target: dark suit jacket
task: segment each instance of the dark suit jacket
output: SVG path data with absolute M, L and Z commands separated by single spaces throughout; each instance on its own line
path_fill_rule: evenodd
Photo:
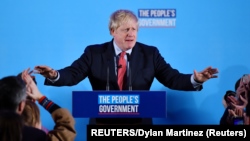
M 88 77 L 91 84 L 93 90 L 106 90 L 107 80 L 107 75 L 109 75 L 109 79 L 110 90 L 119 90 L 117 82 L 117 78 L 114 57 L 115 57 L 115 53 L 112 41 L 101 44 L 87 46 L 83 54 L 69 66 L 57 71 L 60 73 L 60 79 L 54 83 L 46 79 L 45 81 L 45 85 L 60 86 L 72 86 L 77 84 L 87 77 Z M 132 90 L 149 90 L 155 77 L 160 83 L 169 88 L 175 90 L 192 91 L 196 90 L 191 83 L 191 74 L 182 74 L 177 70 L 172 68 L 164 59 L 161 55 L 156 47 L 147 45 L 137 42 L 133 48 L 131 53 L 130 58 L 131 80 Z M 109 74 L 107 72 L 107 68 L 109 68 Z

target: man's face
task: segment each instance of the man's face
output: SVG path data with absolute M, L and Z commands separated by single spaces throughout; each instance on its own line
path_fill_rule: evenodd
M 129 49 L 133 48 L 136 42 L 137 36 L 138 27 L 136 21 L 132 20 L 129 21 L 124 23 L 119 27 L 115 30 L 111 31 L 111 33 L 113 37 L 115 42 L 118 46 L 119 47 L 124 51 L 128 50 Z

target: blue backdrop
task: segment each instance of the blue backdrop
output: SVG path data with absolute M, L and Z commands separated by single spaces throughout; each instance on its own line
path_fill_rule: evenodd
M 44 0 L 40 1 L 28 0 L 0 0 L 0 51 L 1 55 L 0 64 L 0 76 L 15 75 L 28 67 L 32 68 L 37 65 L 47 65 L 57 69 L 63 68 L 70 64 L 82 54 L 84 49 L 87 45 L 106 42 L 111 40 L 108 29 L 108 22 L 110 14 L 117 9 L 129 9 L 133 11 L 137 14 L 139 9 L 176 9 L 176 14 L 174 26 L 170 27 L 143 27 L 139 29 L 138 37 L 138 41 L 151 45 L 157 46 L 161 53 L 170 64 L 175 68 L 184 73 L 192 73 L 195 68 L 198 72 L 210 65 L 219 69 L 219 78 L 210 80 L 204 84 L 204 89 L 199 92 L 185 92 L 169 90 L 162 85 L 157 81 L 154 81 L 151 90 L 160 90 L 167 91 L 167 112 L 168 117 L 165 119 L 154 119 L 154 124 L 218 124 L 224 109 L 222 105 L 222 99 L 226 90 L 234 90 L 234 85 L 237 80 L 242 74 L 249 73 L 250 47 L 249 36 L 250 38 L 250 1 L 246 0 L 229 0 L 225 1 L 211 0 L 202 1 L 198 0 L 132 0 L 75 0 L 71 1 L 63 0 Z M 67 108 L 72 112 L 72 91 L 77 91 L 92 90 L 87 78 L 76 86 L 70 87 L 52 87 L 43 85 L 44 78 L 38 74 L 36 77 L 41 92 L 61 106 Z M 76 118 L 76 126 L 77 134 L 76 141 L 81 141 L 86 140 L 86 125 L 88 122 L 88 118 Z M 49 113 L 40 107 L 43 125 L 52 130 L 54 124 Z

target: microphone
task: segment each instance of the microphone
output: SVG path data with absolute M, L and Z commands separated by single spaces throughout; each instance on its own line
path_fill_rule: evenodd
M 106 91 L 109 91 L 110 90 L 109 79 L 109 74 L 110 76 L 109 71 L 109 67 L 110 61 L 111 59 L 109 58 L 113 55 L 110 54 L 107 61 L 107 78 L 106 87 Z
M 132 91 L 132 87 L 131 76 L 132 76 L 131 71 L 130 58 L 130 54 L 129 53 L 125 54 L 127 55 L 127 59 L 129 66 L 129 71 L 128 69 L 129 73 L 129 91 Z
M 117 69 L 122 68 L 122 65 L 120 63 L 117 67 Z
M 109 91 L 109 65 L 107 66 L 107 83 L 106 83 L 106 91 Z M 108 63 L 109 64 L 109 63 Z

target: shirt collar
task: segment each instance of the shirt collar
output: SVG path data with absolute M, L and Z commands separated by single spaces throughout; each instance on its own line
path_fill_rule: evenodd
M 116 56 L 118 56 L 122 51 L 117 45 L 114 40 L 113 43 L 113 44 Z M 127 52 L 130 56 L 131 55 L 132 49 L 132 48 L 126 51 L 126 54 Z

